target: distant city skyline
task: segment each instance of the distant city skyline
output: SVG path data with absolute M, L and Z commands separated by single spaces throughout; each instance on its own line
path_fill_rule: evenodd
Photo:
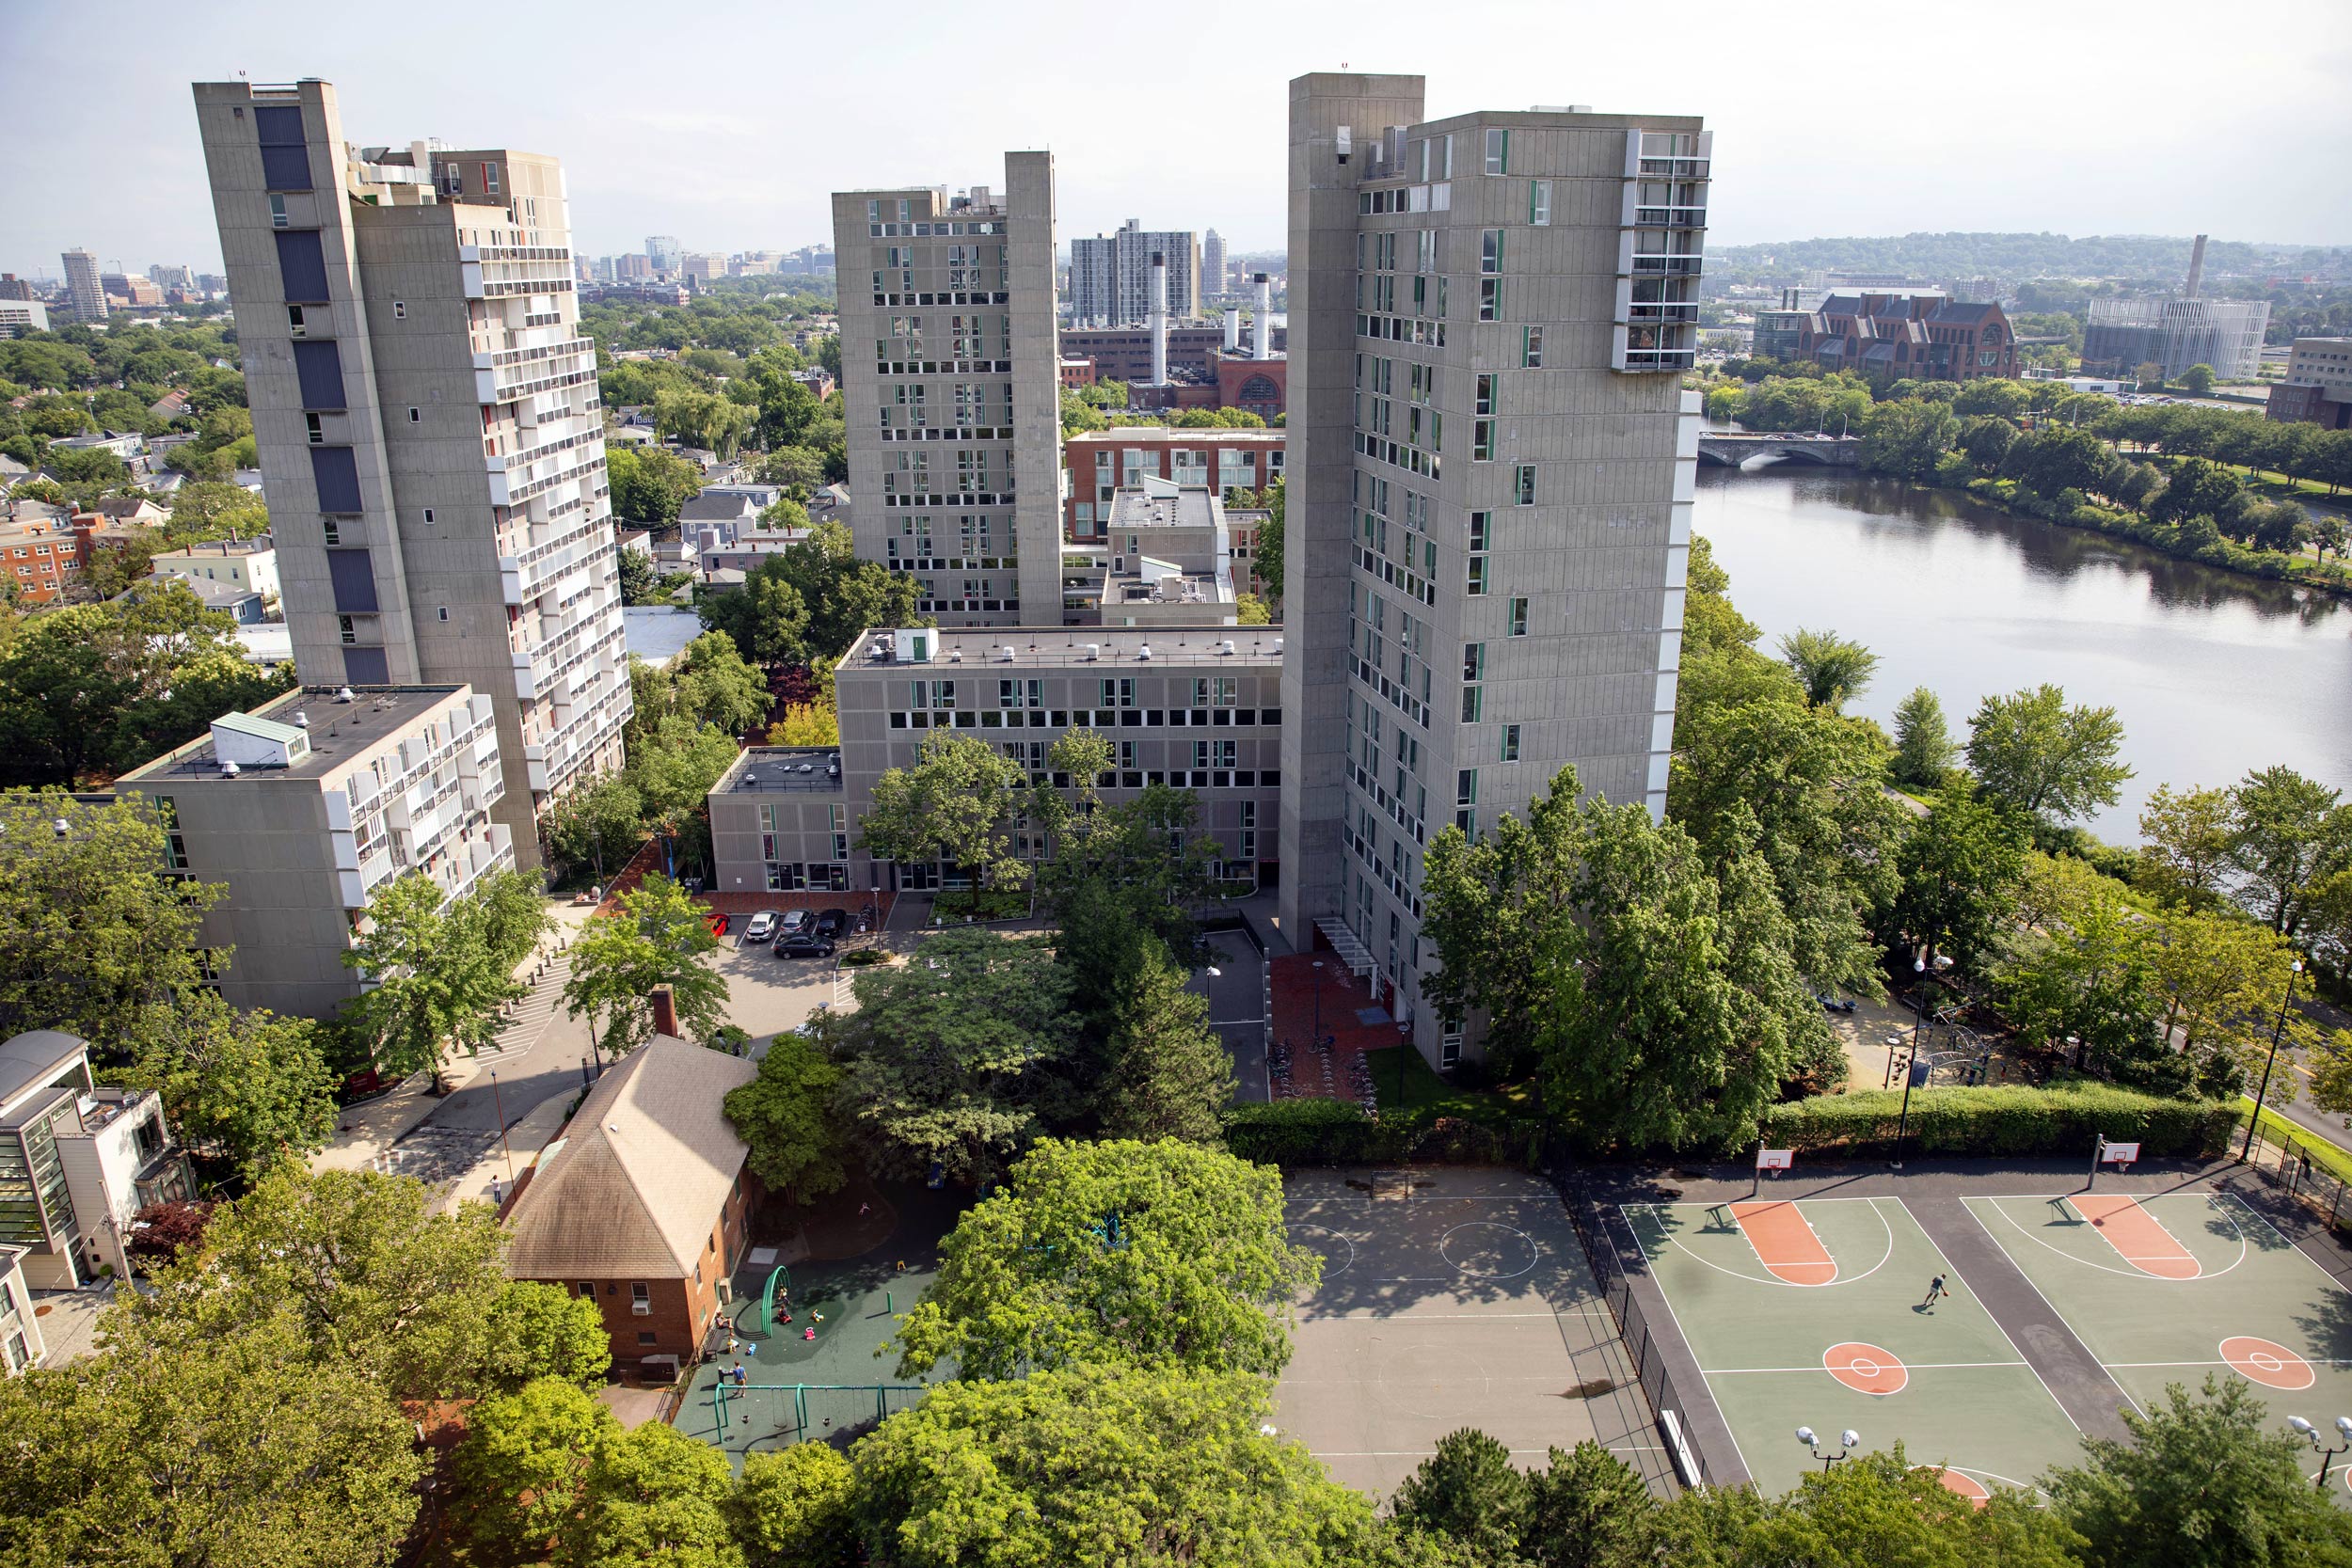
M 1601 64 L 1650 58 L 1653 22 L 1643 12 L 1580 0 L 1507 0 L 1476 8 L 1478 25 L 1404 32 L 1418 8 L 1315 0 L 1279 11 L 1210 8 L 1191 35 L 1225 59 L 1140 122 L 1104 134 L 1108 107 L 1088 100 L 1111 61 L 1153 40 L 1152 15 L 1028 0 L 985 29 L 951 25 L 966 13 L 919 0 L 901 25 L 879 31 L 723 0 L 697 13 L 696 38 L 725 40 L 726 60 L 791 62 L 776 77 L 648 71 L 642 10 L 587 0 L 532 43 L 533 73 L 502 76 L 450 49 L 476 14 L 429 0 L 399 29 L 281 0 L 255 0 L 198 28 L 143 27 L 97 36 L 60 0 L 24 0 L 16 8 L 19 71 L 58 102 L 106 103 L 106 115 L 24 117 L 0 157 L 12 214 L 0 269 L 54 277 L 70 247 L 135 270 L 158 260 L 221 272 L 187 87 L 197 79 L 333 79 L 353 119 L 377 135 L 501 141 L 564 159 L 583 255 L 637 252 L 649 233 L 676 235 L 687 249 L 799 248 L 829 232 L 828 193 L 937 180 L 987 183 L 1006 148 L 1057 152 L 1062 236 L 1113 231 L 1131 215 L 1154 228 L 1220 231 L 1235 255 L 1283 247 L 1285 80 L 1307 70 L 1421 71 L 1460 99 L 1429 105 L 1440 116 L 1479 104 L 1642 104 L 1705 115 L 1719 133 L 1715 245 L 1934 230 L 2190 235 L 2312 245 L 2352 244 L 2352 212 L 2330 154 L 2352 140 L 2352 10 L 2337 0 L 2284 0 L 2254 24 L 2232 27 L 2179 0 L 2139 6 L 2130 22 L 2021 0 L 1990 0 L 1960 23 L 1930 13 L 1870 16 L 1871 58 L 1904 63 L 1820 76 L 1805 45 L 1840 24 L 1767 24 L 1752 8 L 1707 0 L 1677 21 L 1683 36 L 1712 40 L 1676 55 L 1670 83 Z M 2193 106 L 2175 113 L 2090 84 L 2194 80 Z M 925 83 L 923 112 L 907 113 L 876 87 L 897 75 Z

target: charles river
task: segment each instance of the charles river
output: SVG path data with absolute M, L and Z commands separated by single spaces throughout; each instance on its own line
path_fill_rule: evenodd
M 1981 697 L 2049 681 L 2062 686 L 2070 702 L 2114 706 L 2125 728 L 2123 759 L 2137 770 L 2119 804 L 2086 825 L 2111 843 L 2137 844 L 2139 807 L 2155 785 L 2226 785 L 2253 768 L 2281 763 L 2334 787 L 2352 789 L 2352 603 L 2187 562 L 2106 535 L 2010 516 L 1963 496 L 1844 473 L 1771 464 L 1742 471 L 1701 466 L 1694 523 L 1730 576 L 1734 605 L 1763 630 L 1762 650 L 1801 626 L 1858 639 L 1881 657 L 1871 686 L 1851 708 L 1891 728 L 1893 708 L 1916 685 L 1934 689 L 1959 739 Z

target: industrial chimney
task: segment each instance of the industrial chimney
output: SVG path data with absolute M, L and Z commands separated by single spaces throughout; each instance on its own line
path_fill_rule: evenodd
M 1240 308 L 1236 305 L 1228 305 L 1223 310 L 1223 348 L 1226 353 L 1232 354 L 1238 349 L 1240 341 Z
M 1253 357 L 1263 360 L 1271 358 L 1271 290 L 1269 274 L 1263 272 L 1253 274 L 1255 318 L 1253 323 L 1252 350 Z
M 1167 358 L 1168 309 L 1167 270 L 1164 252 L 1153 251 L 1151 258 L 1149 308 L 1152 359 L 1152 386 L 1165 387 L 1168 382 Z
M 2185 297 L 2192 300 L 2201 297 L 2201 291 L 2207 238 L 2206 234 L 2198 234 L 2194 240 L 2191 260 L 2186 281 Z

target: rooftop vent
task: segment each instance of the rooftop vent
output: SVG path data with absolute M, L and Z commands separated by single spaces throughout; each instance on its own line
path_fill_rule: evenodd
M 1016 651 L 1011 645 L 1006 645 L 1001 649 L 1003 661 L 1011 663 L 1016 657 Z
M 1229 656 L 1236 653 L 1236 644 L 1233 640 L 1224 640 L 1220 644 L 1220 653 Z
M 233 761 L 223 761 L 219 766 L 221 775 L 225 778 L 234 778 L 239 776 L 240 770 L 239 765 Z
M 340 704 L 350 704 L 356 700 L 354 690 L 348 686 L 344 686 L 338 689 L 334 700 Z
M 311 726 L 306 710 L 297 710 L 292 721 L 296 726 L 307 730 Z
M 1149 660 L 1151 657 L 1151 651 L 1148 644 L 1140 644 L 1138 650 L 1137 660 Z
M 1085 645 L 1083 660 L 1089 662 L 1095 661 L 1100 656 L 1100 645 L 1096 643 L 1089 643 Z

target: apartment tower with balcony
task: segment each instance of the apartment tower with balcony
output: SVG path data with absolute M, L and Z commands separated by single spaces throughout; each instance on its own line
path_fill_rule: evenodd
M 1055 186 L 1050 152 L 1007 152 L 1005 187 L 953 193 L 940 187 L 842 192 L 833 195 L 851 522 L 857 556 L 917 577 L 921 610 L 944 626 L 1061 625 L 1061 439 L 1055 275 Z
M 454 151 L 425 142 L 363 149 L 344 141 L 333 86 L 313 79 L 286 87 L 199 82 L 194 89 L 273 525 L 295 667 L 309 686 L 465 684 L 491 699 L 507 784 L 493 808 L 523 866 L 539 863 L 537 821 L 556 796 L 620 761 L 622 726 L 631 711 L 593 342 L 578 328 L 564 170 L 553 157 L 507 150 Z
M 1280 916 L 1294 944 L 1331 946 L 1352 968 L 1377 973 L 1393 1013 L 1438 1065 L 1478 1051 L 1476 1021 L 1438 1019 L 1419 1004 L 1419 978 L 1438 958 L 1420 934 L 1422 862 L 1431 837 L 1451 824 L 1474 834 L 1526 806 L 1571 764 L 1585 792 L 1664 810 L 1693 489 L 1699 399 L 1679 385 L 1693 357 L 1710 139 L 1697 119 L 1543 109 L 1424 119 L 1422 77 L 1315 73 L 1291 83 L 1288 548 L 1285 556 Z

